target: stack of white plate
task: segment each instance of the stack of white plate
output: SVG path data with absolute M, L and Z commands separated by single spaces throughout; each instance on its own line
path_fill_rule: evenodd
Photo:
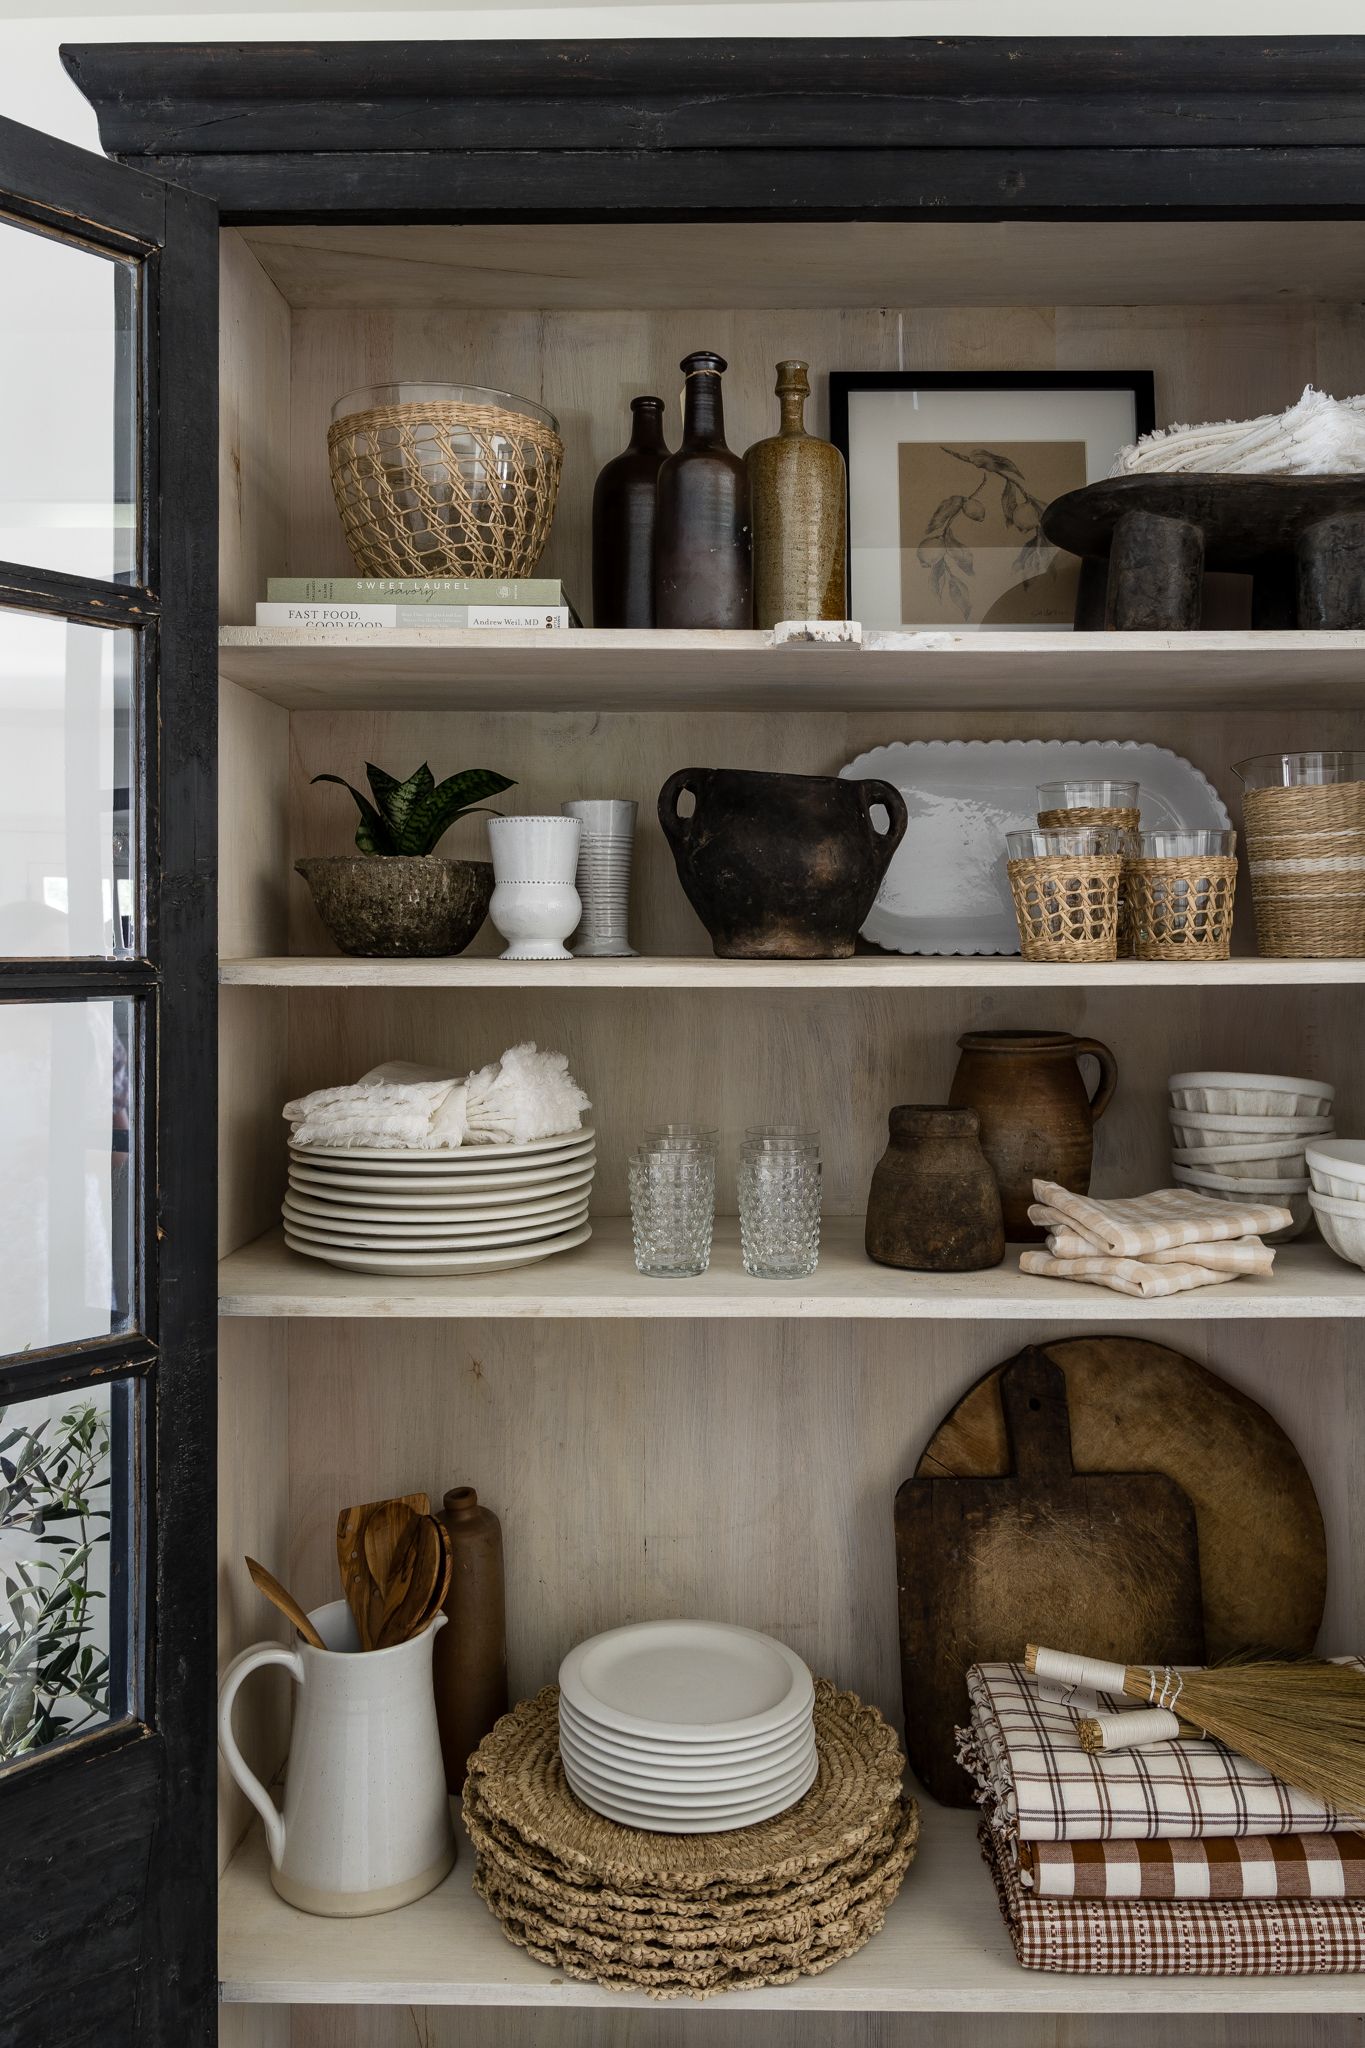
M 1360 1267 L 1365 1267 L 1365 1140 L 1310 1140 L 1305 1153 L 1312 1184 L 1308 1198 L 1320 1231 L 1328 1246 L 1340 1257 Z
M 1300 1234 L 1310 1221 L 1309 1180 L 1304 1148 L 1310 1140 L 1333 1132 L 1333 1084 L 1297 1077 L 1207 1070 L 1170 1076 L 1173 1175 L 1177 1182 L 1204 1194 L 1230 1201 L 1270 1201 L 1291 1209 L 1294 1227 L 1267 1240 L 1273 1243 Z
M 590 1235 L 588 1210 L 595 1159 L 594 1127 L 586 1125 L 567 1134 L 523 1143 L 445 1151 L 290 1146 L 288 1191 L 283 1206 L 286 1242 L 294 1251 L 350 1271 L 412 1275 L 477 1274 L 527 1264 L 582 1244 Z
M 582 1804 L 625 1826 L 662 1833 L 719 1833 L 768 1820 L 801 1800 L 817 1777 L 813 1680 L 803 1661 L 778 1641 L 741 1627 L 695 1621 L 667 1621 L 623 1627 L 592 1638 L 571 1651 L 560 1669 L 559 1727 L 561 1760 L 569 1787 Z

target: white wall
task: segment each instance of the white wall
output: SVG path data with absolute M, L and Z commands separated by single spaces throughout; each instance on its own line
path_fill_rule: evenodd
M 1260 35 L 1365 33 L 1360 0 L 1026 0 L 845 0 L 833 11 L 829 0 L 689 0 L 689 5 L 639 4 L 639 0 L 552 0 L 546 5 L 439 5 L 343 12 L 321 1 L 287 10 L 261 0 L 226 13 L 196 0 L 172 0 L 132 13 L 107 0 L 82 14 L 61 14 L 27 0 L 0 0 L 0 113 L 93 149 L 99 145 L 93 113 L 63 72 L 57 53 L 62 42 L 432 39 L 604 39 L 679 36 L 869 36 Z

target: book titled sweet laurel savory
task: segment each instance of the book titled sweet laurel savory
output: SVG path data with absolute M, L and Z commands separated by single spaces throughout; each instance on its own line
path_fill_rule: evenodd
M 577 623 L 568 606 L 527 606 L 481 603 L 410 606 L 383 604 L 265 602 L 255 606 L 255 622 L 258 627 L 350 628 L 382 631 L 404 627 L 422 630 L 458 628 L 519 628 L 529 630 L 565 630 Z
M 422 578 L 269 577 L 265 596 L 272 602 L 417 605 L 482 604 L 572 607 L 561 582 L 553 577 L 514 580 L 466 579 L 433 576 Z

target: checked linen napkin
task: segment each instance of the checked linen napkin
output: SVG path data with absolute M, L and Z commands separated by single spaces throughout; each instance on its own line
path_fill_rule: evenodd
M 1061 1898 L 1133 1898 L 1231 1900 L 1258 1898 L 1365 1898 L 1365 1835 L 1351 1832 L 1179 1840 L 1121 1840 L 1018 1844 L 1017 1883 L 1026 1896 Z
M 1029 1219 L 1049 1230 L 1045 1249 L 1027 1249 L 1020 1255 L 1020 1271 L 1040 1277 L 1093 1282 L 1132 1296 L 1157 1299 L 1250 1274 L 1268 1274 L 1273 1268 L 1274 1252 L 1262 1243 L 1258 1232 L 1285 1229 L 1292 1221 L 1291 1212 L 1276 1205 L 1250 1202 L 1231 1204 L 1175 1187 L 1140 1197 L 1098 1201 L 1037 1179 Z
M 1005 1843 L 1290 1835 L 1345 1832 L 1359 1825 L 1358 1815 L 1345 1819 L 1335 1808 L 1283 1783 L 1262 1767 L 1209 1739 L 1190 1739 L 1091 1755 L 1082 1750 L 1076 1724 L 1085 1714 L 1132 1711 L 1141 1703 L 1110 1695 L 1039 1684 L 1020 1664 L 974 1665 L 966 1676 L 972 1723 L 959 1732 L 959 1757 L 978 1782 L 978 1799 L 995 1834 Z
M 1057 1972 L 1129 1975 L 1236 1975 L 1339 1974 L 1365 1968 L 1365 1901 L 1357 1897 L 1291 1896 L 1228 1899 L 1032 1897 L 1024 1892 L 1007 1843 L 984 1821 L 978 1836 L 1018 1961 L 1023 1967 Z

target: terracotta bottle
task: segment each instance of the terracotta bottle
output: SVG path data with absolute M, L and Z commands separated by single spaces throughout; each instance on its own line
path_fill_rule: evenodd
M 745 457 L 751 487 L 754 569 L 754 626 L 767 630 L 783 619 L 843 619 L 846 614 L 845 577 L 846 476 L 843 457 L 833 445 L 807 433 L 803 420 L 810 391 L 807 363 L 794 359 L 778 362 L 775 389 L 782 410 L 779 434 L 752 444 Z
M 457 1487 L 446 1492 L 440 1518 L 450 1534 L 453 1551 L 451 1587 L 443 1609 L 450 1625 L 438 1633 L 435 1644 L 434 1683 L 442 1753 L 448 1790 L 458 1794 L 467 1776 L 467 1759 L 508 1706 L 504 1580 L 501 1528 L 496 1514 L 479 1504 L 473 1487 Z
M 1117 1062 L 1109 1048 L 1097 1040 L 1076 1037 L 1066 1032 L 983 1031 L 966 1033 L 958 1040 L 961 1056 L 949 1093 L 950 1104 L 973 1107 L 980 1116 L 981 1144 L 1000 1188 L 1007 1234 L 1014 1241 L 1038 1242 L 1046 1233 L 1027 1219 L 1034 1178 L 1047 1179 L 1080 1194 L 1089 1190 L 1093 1151 L 1093 1126 L 1108 1106 L 1117 1082 Z M 1101 1074 L 1093 1095 L 1088 1095 L 1077 1062 L 1087 1054 L 1095 1059 Z
M 654 625 L 653 578 L 653 544 L 658 470 L 669 454 L 663 432 L 665 403 L 656 396 L 640 396 L 630 401 L 634 422 L 631 440 L 625 450 L 606 464 L 596 479 L 592 510 L 593 626 L 601 628 L 648 628 Z
M 725 443 L 721 378 L 727 362 L 712 351 L 699 351 L 684 358 L 681 367 L 686 378 L 683 440 L 680 449 L 663 463 L 658 476 L 654 550 L 655 624 L 664 629 L 749 629 L 752 624 L 752 542 L 748 472 L 743 461 Z
M 865 1245 L 869 1256 L 877 1262 L 907 1270 L 955 1272 L 979 1271 L 1000 1264 L 1006 1248 L 1000 1193 L 979 1141 L 979 1118 L 973 1109 L 911 1105 L 892 1109 L 889 1118 L 890 1142 L 873 1175 L 867 1209 Z

